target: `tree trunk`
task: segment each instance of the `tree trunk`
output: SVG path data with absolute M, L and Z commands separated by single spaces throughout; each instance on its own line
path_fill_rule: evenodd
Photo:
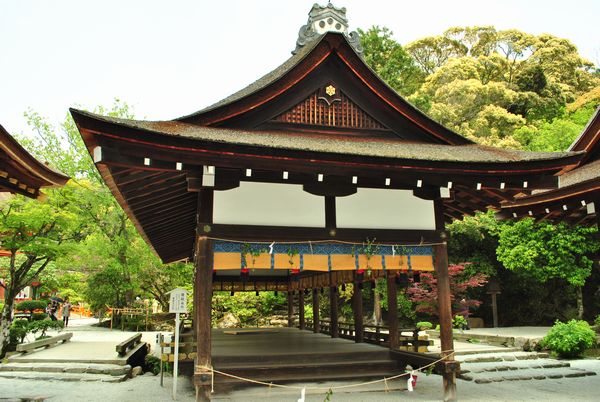
M 580 320 L 582 320 L 584 311 L 583 298 L 582 288 L 583 287 L 579 286 L 576 289 L 577 298 L 578 318 Z
M 1 315 L 0 324 L 0 359 L 4 357 L 7 351 L 8 346 L 10 341 L 9 334 L 10 327 L 13 319 L 12 314 L 13 307 L 14 301 L 14 295 L 6 289 L 6 293 L 5 302 Z

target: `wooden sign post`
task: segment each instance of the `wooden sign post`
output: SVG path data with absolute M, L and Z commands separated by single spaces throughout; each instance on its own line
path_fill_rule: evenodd
M 172 396 L 173 400 L 176 400 L 178 370 L 179 350 L 179 341 L 180 313 L 187 313 L 187 291 L 182 288 L 176 288 L 169 292 L 170 296 L 169 313 L 176 313 L 175 324 L 175 337 L 174 354 L 173 377 L 173 387 Z

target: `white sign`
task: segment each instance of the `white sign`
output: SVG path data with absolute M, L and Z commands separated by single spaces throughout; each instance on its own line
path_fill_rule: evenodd
M 187 290 L 180 288 L 176 288 L 170 292 L 169 313 L 187 313 Z

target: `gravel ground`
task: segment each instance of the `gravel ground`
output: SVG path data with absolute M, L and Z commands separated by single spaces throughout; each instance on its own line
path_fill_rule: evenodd
M 172 378 L 165 378 L 165 386 L 161 388 L 158 377 L 145 375 L 121 383 L 36 381 L 0 379 L 0 401 L 20 401 L 24 398 L 43 397 L 52 402 L 95 401 L 109 402 L 114 401 L 171 401 Z M 481 385 L 458 380 L 458 396 L 460 401 L 597 401 L 600 394 L 600 376 L 547 380 L 514 381 Z M 383 392 L 384 385 L 371 386 L 367 389 L 334 390 L 331 401 L 357 402 L 362 401 L 395 401 L 399 399 L 419 401 L 438 401 L 442 399 L 442 390 L 441 377 L 435 375 L 427 376 L 420 375 L 414 392 L 394 390 L 395 384 L 391 381 L 389 386 L 393 391 Z M 213 401 L 259 401 L 263 402 L 288 401 L 296 402 L 301 394 L 297 391 L 270 389 L 259 386 L 227 394 L 215 395 Z M 194 401 L 194 391 L 189 379 L 180 377 L 178 384 L 178 401 Z M 574 360 L 571 365 L 600 373 L 600 360 Z M 306 402 L 324 401 L 325 396 L 324 391 L 315 392 L 307 391 Z M 312 384 L 320 387 L 324 384 Z

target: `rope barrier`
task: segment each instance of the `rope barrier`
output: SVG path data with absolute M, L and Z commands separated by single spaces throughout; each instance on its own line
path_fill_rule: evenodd
M 365 242 L 354 242 L 331 239 L 332 240 L 320 240 L 298 241 L 278 241 L 274 243 L 279 244 L 307 244 L 311 245 L 311 243 L 333 243 L 353 245 L 363 245 Z M 431 246 L 447 244 L 444 242 L 437 242 L 425 243 L 421 237 L 421 241 L 417 244 L 384 243 L 377 243 L 378 246 L 403 247 L 414 247 Z M 243 244 L 247 243 L 260 244 L 265 244 L 269 245 L 273 243 L 273 241 L 253 241 L 251 242 L 238 240 L 207 236 L 207 238 L 211 240 L 231 242 L 232 243 L 239 243 Z
M 211 372 L 211 392 L 214 392 L 214 374 L 218 374 L 227 377 L 250 383 L 267 386 L 270 390 L 273 387 L 288 389 L 300 390 L 305 389 L 310 390 L 323 391 L 352 388 L 383 382 L 389 391 L 387 381 L 412 375 L 415 372 L 422 372 L 442 361 L 447 360 L 456 353 L 453 351 L 442 351 L 441 354 L 448 353 L 439 359 L 418 369 L 417 369 L 390 377 L 385 377 L 381 379 L 364 382 L 359 383 L 328 387 L 311 387 L 287 385 L 283 384 L 269 383 L 258 380 L 251 379 L 220 371 L 208 366 L 196 366 L 197 369 Z

